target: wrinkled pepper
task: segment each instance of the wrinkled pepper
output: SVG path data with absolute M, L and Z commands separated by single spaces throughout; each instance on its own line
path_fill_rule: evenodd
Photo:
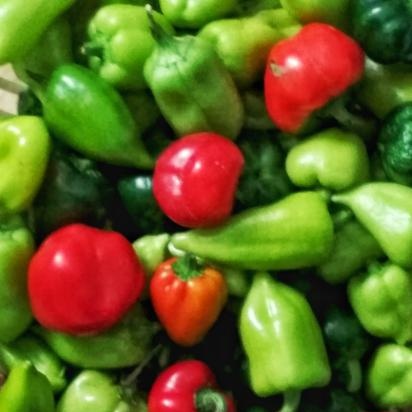
M 321 330 L 309 304 L 301 293 L 286 285 L 277 281 L 267 273 L 256 273 L 251 287 L 241 310 L 239 322 L 241 341 L 249 361 L 249 371 L 251 387 L 258 396 L 264 397 L 282 393 L 285 395 L 283 410 L 296 411 L 299 401 L 300 391 L 306 388 L 324 386 L 329 382 L 331 373 L 325 346 L 323 340 Z
M 153 52 L 145 63 L 144 74 L 146 80 L 162 113 L 177 135 L 181 136 L 197 132 L 211 131 L 229 138 L 236 138 L 243 124 L 244 116 L 244 111 L 241 98 L 232 78 L 212 45 L 207 41 L 198 37 L 187 35 L 178 37 L 169 35 L 158 25 L 149 11 L 149 16 L 152 23 L 152 32 L 157 44 Z
M 229 266 L 254 270 L 297 269 L 321 263 L 329 255 L 333 242 L 333 224 L 325 203 L 321 195 L 315 192 L 299 192 L 287 196 L 281 200 L 271 204 L 246 210 L 232 217 L 222 225 L 211 229 L 201 229 L 173 234 L 171 240 L 172 246 L 208 260 Z

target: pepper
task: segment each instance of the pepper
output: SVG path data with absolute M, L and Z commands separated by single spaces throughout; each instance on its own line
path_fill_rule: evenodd
M 229 73 L 212 45 L 207 41 L 198 37 L 187 35 L 178 37 L 170 36 L 158 25 L 149 11 L 153 35 L 157 43 L 153 52 L 146 62 L 144 69 L 144 75 L 147 82 L 163 115 L 178 136 L 199 132 L 211 131 L 233 139 L 238 135 L 243 124 L 244 112 L 241 98 Z
M 326 207 L 326 203 L 318 193 L 312 192 L 299 192 L 287 196 L 281 200 L 272 204 L 245 210 L 232 217 L 222 225 L 215 228 L 195 230 L 173 234 L 171 238 L 171 245 L 175 248 L 191 253 L 207 260 L 234 267 L 255 270 L 296 269 L 315 265 L 320 263 L 329 255 L 333 242 L 333 223 Z
M 148 404 L 149 412 L 205 412 L 209 411 L 222 412 L 234 412 L 236 411 L 233 401 L 230 396 L 225 394 L 218 389 L 214 374 L 203 361 L 195 360 L 186 360 L 175 363 L 161 372 L 156 379 L 149 393 Z
M 290 179 L 296 186 L 308 188 L 319 186 L 335 191 L 341 191 L 362 183 L 368 180 L 369 174 L 369 165 L 368 154 L 364 143 L 357 135 L 338 129 L 335 128 L 322 131 L 307 138 L 307 139 L 293 147 L 289 152 L 286 159 L 286 171 Z
M 407 347 L 391 343 L 387 343 L 378 347 L 371 360 L 368 369 L 366 388 L 367 394 L 370 400 L 378 406 L 391 408 L 398 407 L 402 408 L 412 406 L 412 393 L 410 389 L 412 384 L 412 350 Z
M 88 157 L 112 164 L 142 168 L 149 168 L 153 166 L 153 162 L 140 139 L 140 133 L 125 103 L 114 89 L 93 72 L 81 66 L 73 64 L 60 66 L 53 72 L 45 89 L 38 91 L 38 96 L 42 102 L 45 120 L 47 125 L 59 140 Z
M 397 264 L 404 267 L 412 267 L 412 189 L 408 187 L 395 183 L 383 182 L 371 182 L 362 185 L 348 192 L 332 196 L 332 201 L 344 204 L 351 209 L 359 221 L 375 238 L 385 253 L 393 263 Z
M 214 45 L 215 49 L 238 86 L 244 89 L 249 87 L 260 78 L 264 70 L 267 55 L 273 45 L 280 40 L 296 34 L 300 27 L 298 23 L 283 9 L 279 8 L 276 9 L 264 10 L 257 13 L 252 16 L 245 17 L 238 19 L 233 18 L 221 20 L 216 20 L 203 27 L 198 36 L 210 42 Z
M 294 133 L 298 132 L 314 111 L 321 108 L 333 99 L 339 96 L 360 79 L 363 73 L 364 65 L 364 55 L 362 49 L 353 39 L 332 26 L 322 23 L 308 23 L 296 35 L 275 44 L 268 55 L 264 80 L 265 95 L 268 112 L 273 121 L 282 131 Z
M 51 23 L 74 3 L 76 0 L 58 0 L 51 2 L 47 0 L 33 0 L 29 2 L 22 0 L 3 0 L 0 6 L 0 26 L 3 27 L 0 38 L 0 64 L 10 63 L 18 60 L 31 50 Z
M 386 64 L 400 62 L 412 63 L 412 33 L 410 29 L 410 21 L 412 17 L 412 8 L 408 0 L 354 0 L 351 5 L 350 19 L 352 23 L 352 31 L 354 38 L 358 40 L 367 55 L 377 62 Z
M 265 397 L 281 393 L 285 394 L 284 407 L 280 410 L 295 411 L 298 405 L 300 391 L 306 388 L 324 386 L 329 382 L 331 373 L 320 327 L 307 301 L 301 293 L 286 285 L 277 281 L 268 274 L 263 272 L 255 274 L 251 287 L 241 310 L 239 322 L 241 341 L 249 361 L 250 384 L 254 392 L 261 397 Z
M 260 11 L 270 9 L 279 8 L 280 4 L 279 0 L 238 0 L 235 11 L 235 14 L 239 16 L 248 16 L 253 15 Z
M 143 74 L 143 65 L 154 49 L 155 42 L 152 36 L 146 11 L 143 6 L 135 6 L 128 4 L 114 4 L 102 7 L 98 9 L 88 24 L 88 39 L 83 48 L 88 60 L 89 67 L 108 83 L 120 89 L 131 90 L 139 90 L 147 87 Z M 174 30 L 163 15 L 153 11 L 153 17 L 162 29 L 169 34 L 173 34 Z
M 49 134 L 43 121 L 40 117 L 30 116 L 14 116 L 3 119 L 0 119 L 0 129 L 2 157 L 0 163 L 0 174 L 2 177 L 0 181 L 0 214 L 21 212 L 29 207 L 41 184 L 47 165 L 49 157 L 50 143 L 50 139 Z

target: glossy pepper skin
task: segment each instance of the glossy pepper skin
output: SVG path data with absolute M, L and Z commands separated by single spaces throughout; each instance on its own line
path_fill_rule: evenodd
M 16 61 L 29 52 L 40 38 L 52 21 L 66 10 L 73 4 L 75 0 L 58 0 L 51 2 L 47 0 L 35 0 L 28 2 L 24 0 L 3 0 L 0 6 L 0 26 L 4 28 L 0 36 L 0 64 L 10 63 Z
M 141 294 L 144 284 L 144 270 L 130 243 L 120 233 L 101 230 L 81 224 L 71 224 L 54 232 L 42 243 L 29 263 L 28 286 L 31 308 L 36 319 L 44 326 L 53 330 L 74 334 L 90 334 L 100 332 L 111 327 L 119 321 L 132 306 Z M 63 306 L 62 301 L 67 302 Z
M 208 260 L 233 267 L 254 270 L 296 269 L 316 265 L 323 261 L 327 256 L 331 249 L 333 241 L 333 223 L 326 207 L 326 203 L 318 193 L 312 192 L 299 192 L 287 196 L 281 200 L 271 204 L 246 210 L 232 217 L 222 225 L 209 229 L 200 229 L 173 234 L 171 238 L 171 245 L 177 248 Z
M 215 376 L 208 366 L 204 362 L 197 360 L 186 360 L 177 362 L 161 372 L 156 379 L 149 393 L 148 404 L 148 412 L 206 412 L 212 410 L 218 412 L 234 412 L 236 411 L 233 401 L 230 396 L 222 393 L 217 387 Z
M 180 258 L 171 258 L 160 264 L 156 269 L 150 281 L 150 296 L 155 311 L 161 323 L 165 328 L 170 338 L 179 345 L 186 346 L 191 346 L 200 342 L 217 319 L 227 299 L 227 286 L 222 273 L 210 266 L 203 265 L 193 256 L 187 255 Z
M 351 6 L 351 13 L 352 31 L 354 38 L 358 40 L 367 55 L 377 62 L 388 64 L 389 63 L 403 62 L 410 63 L 412 60 L 412 33 L 410 29 L 410 20 L 412 16 L 412 7 L 407 0 L 354 0 Z
M 264 82 L 266 105 L 270 116 L 277 127 L 283 131 L 293 133 L 299 131 L 314 111 L 323 107 L 332 99 L 337 97 L 361 78 L 364 67 L 364 55 L 362 50 L 356 42 L 344 33 L 330 25 L 322 23 L 308 23 L 294 36 L 275 44 L 269 53 L 267 61 Z
M 128 90 L 138 90 L 148 88 L 143 76 L 143 67 L 146 60 L 150 55 L 155 45 L 155 41 L 152 36 L 146 11 L 143 6 L 136 6 L 129 4 L 115 4 L 102 7 L 98 9 L 88 24 L 88 40 L 83 47 L 88 59 L 88 65 L 104 80 L 117 88 Z M 168 22 L 161 14 L 154 11 L 153 15 L 159 25 L 169 34 L 173 34 L 174 30 Z
M 96 74 L 90 70 L 78 65 L 71 64 L 60 66 L 53 72 L 45 89 L 41 94 L 44 116 L 47 125 L 59 140 L 88 157 L 112 164 L 135 167 L 146 169 L 152 167 L 153 162 L 140 139 L 140 133 L 125 103 L 116 91 Z
M 207 41 L 198 37 L 187 35 L 177 37 L 168 35 L 153 21 L 153 35 L 157 42 L 155 49 L 145 63 L 144 74 L 146 80 L 164 117 L 179 137 L 189 134 L 200 132 L 210 131 L 233 139 L 237 137 L 243 125 L 244 111 L 241 98 L 232 78 L 212 45 Z
M 285 10 L 279 8 L 271 10 L 263 10 L 249 17 L 245 17 L 238 19 L 233 18 L 220 20 L 216 20 L 208 24 L 199 32 L 198 36 L 211 42 L 226 66 L 236 83 L 241 88 L 248 88 L 259 79 L 264 70 L 267 55 L 274 43 L 295 34 L 299 30 L 300 26 Z
M 386 182 L 369 182 L 358 187 L 348 192 L 332 196 L 333 201 L 344 204 L 351 209 L 359 221 L 375 238 L 389 259 L 394 263 L 407 268 L 412 266 L 412 189 L 401 184 Z
M 243 156 L 237 145 L 225 137 L 212 133 L 205 132 L 185 136 L 173 142 L 161 153 L 156 162 L 153 177 L 153 192 L 158 204 L 164 213 L 172 220 L 182 226 L 192 228 L 217 226 L 228 218 L 232 211 L 237 183 L 244 164 Z
M 352 133 L 337 129 L 327 129 L 310 137 L 294 146 L 289 152 L 286 159 L 286 170 L 289 177 L 296 186 L 308 188 L 320 186 L 331 190 L 338 191 L 347 189 L 358 184 L 365 182 L 369 176 L 369 163 L 368 154 L 365 145 L 360 137 Z
M 326 385 L 329 381 L 331 373 L 320 327 L 307 301 L 301 293 L 286 285 L 277 281 L 268 274 L 262 272 L 254 275 L 252 285 L 242 307 L 239 320 L 239 327 L 242 344 L 249 361 L 250 384 L 254 392 L 259 396 L 264 397 L 276 394 L 302 390 L 311 387 L 318 387 Z

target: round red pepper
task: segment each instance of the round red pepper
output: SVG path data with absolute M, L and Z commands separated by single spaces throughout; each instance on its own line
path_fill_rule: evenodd
M 30 262 L 28 276 L 28 290 L 32 311 L 38 322 L 47 328 L 72 334 L 93 334 L 109 328 L 119 321 L 137 300 L 143 288 L 144 282 L 144 273 L 143 268 L 130 243 L 119 233 L 97 229 L 81 224 L 71 224 L 54 232 L 42 243 Z
M 235 406 L 231 396 L 223 393 L 217 389 L 215 377 L 210 369 L 205 363 L 198 360 L 188 360 L 175 363 L 163 371 L 156 379 L 150 391 L 148 399 L 148 412 L 205 412 L 209 411 L 222 412 L 236 412 Z
M 159 157 L 155 166 L 153 181 L 153 187 L 154 195 L 163 212 L 172 220 L 180 225 L 191 228 L 212 226 L 220 224 L 229 216 L 232 210 L 237 183 L 244 163 L 243 155 L 238 147 L 227 138 L 213 133 L 206 132 L 189 135 L 181 138 L 172 143 Z
M 288 132 L 297 132 L 303 125 L 313 111 L 321 108 L 332 99 L 340 95 L 350 86 L 359 80 L 362 75 L 364 67 L 364 54 L 361 48 L 353 39 L 332 26 L 322 23 L 309 23 L 294 36 L 279 42 L 270 51 L 267 62 L 264 82 L 266 106 L 270 116 L 279 129 Z

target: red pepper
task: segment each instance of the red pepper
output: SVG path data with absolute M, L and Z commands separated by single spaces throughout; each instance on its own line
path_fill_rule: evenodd
M 277 43 L 270 51 L 267 62 L 264 82 L 266 106 L 270 116 L 279 129 L 288 132 L 296 132 L 301 128 L 312 112 L 323 107 L 332 99 L 340 95 L 349 87 L 361 78 L 364 67 L 364 54 L 361 48 L 353 39 L 332 26 L 321 23 L 311 23 L 304 26 L 295 36 Z
M 223 393 L 217 389 L 215 377 L 212 372 L 206 364 L 197 360 L 187 360 L 178 362 L 169 367 L 160 374 L 155 381 L 150 391 L 148 401 L 148 412 L 206 412 L 210 411 L 219 412 L 235 412 L 236 410 L 232 397 Z
M 143 288 L 144 282 L 144 273 L 143 268 L 130 243 L 119 233 L 97 229 L 81 224 L 72 224 L 53 232 L 42 244 L 30 262 L 28 277 L 28 290 L 33 313 L 38 322 L 47 328 L 72 334 L 93 334 L 109 328 L 119 321 L 137 300 Z
M 185 136 L 172 143 L 159 157 L 155 166 L 153 181 L 153 187 L 154 195 L 163 212 L 172 220 L 180 225 L 191 228 L 213 226 L 222 222 L 231 214 L 238 179 L 244 163 L 243 155 L 238 147 L 227 138 L 213 133 L 206 132 Z

